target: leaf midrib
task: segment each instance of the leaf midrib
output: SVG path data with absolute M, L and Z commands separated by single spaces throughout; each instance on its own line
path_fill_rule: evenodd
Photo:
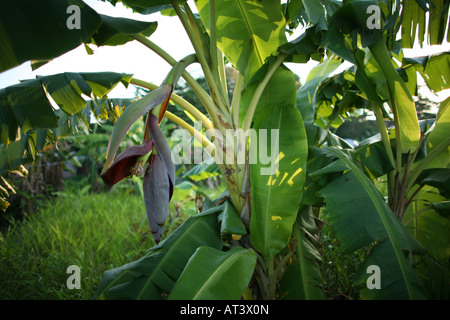
M 250 23 L 250 19 L 247 16 L 244 9 L 242 2 L 242 0 L 238 0 L 236 1 L 238 5 L 243 17 L 243 21 L 244 21 L 250 33 L 250 37 L 251 37 L 253 43 L 253 47 L 255 48 L 256 55 L 259 61 L 260 65 L 264 65 L 264 60 L 260 51 L 257 45 L 256 38 Z
M 220 266 L 218 266 L 208 279 L 207 279 L 197 292 L 192 299 L 193 300 L 197 300 L 201 299 L 201 298 L 208 288 L 210 284 L 214 281 L 216 275 L 226 268 L 229 264 L 233 262 L 237 259 L 239 255 L 244 253 L 248 251 L 249 250 L 238 250 L 238 251 L 225 260 Z
M 271 206 L 270 205 L 272 201 L 271 202 L 271 198 L 272 190 L 274 185 L 272 183 L 269 187 L 269 190 L 267 198 L 266 209 L 267 207 L 265 218 L 265 229 L 264 236 L 265 250 L 267 255 L 269 255 L 269 249 L 268 245 L 270 242 L 268 238 L 269 238 L 269 224 L 270 218 L 269 220 Z M 280 128 L 282 115 L 283 111 L 283 108 L 280 108 L 278 123 L 277 128 Z M 274 150 L 271 150 L 271 155 L 273 151 Z
M 140 299 L 141 296 L 149 284 L 153 282 L 152 279 L 157 276 L 157 272 L 161 269 L 161 272 L 165 272 L 163 268 L 164 262 L 165 260 L 169 259 L 170 255 L 170 253 L 176 249 L 177 248 L 176 243 L 178 243 L 191 234 L 189 230 L 195 226 L 195 225 L 204 220 L 198 218 L 176 239 L 175 243 L 172 243 L 163 257 L 160 262 L 149 277 L 138 296 L 137 299 Z

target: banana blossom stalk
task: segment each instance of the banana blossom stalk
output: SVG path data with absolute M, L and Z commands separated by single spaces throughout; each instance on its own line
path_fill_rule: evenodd
M 144 197 L 147 216 L 151 231 L 156 243 L 159 243 L 168 213 L 168 206 L 173 194 L 175 179 L 175 167 L 172 161 L 170 148 L 159 126 L 159 119 L 166 109 L 173 86 L 164 85 L 152 92 L 151 99 L 145 97 L 127 108 L 117 122 L 108 145 L 107 158 L 101 177 L 106 184 L 113 185 L 131 175 L 139 176 L 144 175 L 143 184 Z M 142 145 L 130 147 L 113 159 L 121 141 L 133 122 L 146 113 L 148 113 L 146 133 L 148 132 L 150 137 L 146 134 Z M 157 117 L 151 113 L 152 109 L 161 104 Z

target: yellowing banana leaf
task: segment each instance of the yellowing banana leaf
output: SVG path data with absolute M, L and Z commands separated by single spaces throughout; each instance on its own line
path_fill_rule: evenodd
M 203 246 L 198 248 L 189 260 L 186 266 L 175 285 L 169 297 L 169 300 L 239 300 L 242 296 L 251 279 L 256 263 L 256 253 L 251 249 L 245 249 L 241 247 L 235 247 L 228 251 L 222 251 L 212 248 Z
M 20 131 L 25 132 L 31 129 L 50 129 L 58 127 L 58 121 L 49 99 L 49 95 L 60 109 L 70 116 L 79 112 L 87 106 L 87 102 L 82 98 L 82 94 L 95 98 L 97 97 L 102 98 L 108 93 L 121 81 L 126 87 L 131 79 L 131 75 L 108 72 L 98 73 L 65 73 L 47 76 L 39 77 L 35 79 L 25 81 L 19 84 L 0 89 L 0 137 L 2 142 L 7 146 L 10 142 L 19 140 L 21 136 Z
M 427 85 L 434 93 L 438 92 L 442 90 L 450 88 L 450 52 L 444 52 L 436 55 L 414 58 L 404 58 L 402 62 L 402 67 L 406 70 L 411 69 L 415 77 L 415 71 L 419 72 Z
M 230 62 L 246 77 L 246 81 L 250 79 L 260 67 L 264 64 L 266 59 L 276 51 L 278 47 L 286 42 L 285 30 L 286 24 L 285 20 L 281 12 L 281 7 L 279 2 L 271 1 L 265 1 L 262 3 L 256 0 L 215 0 L 216 29 L 217 45 Z M 196 5 L 203 22 L 209 32 L 209 0 L 197 0 Z
M 449 7 L 445 0 L 405 0 L 403 3 L 402 26 L 402 32 L 401 43 L 404 48 L 412 48 L 416 40 L 418 40 L 420 47 L 427 43 L 432 45 L 441 44 L 443 43 L 445 34 L 445 28 L 448 23 Z M 430 18 L 426 18 L 427 14 Z

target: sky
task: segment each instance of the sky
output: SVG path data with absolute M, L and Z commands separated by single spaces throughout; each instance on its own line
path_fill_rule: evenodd
M 115 47 L 105 46 L 100 47 L 90 46 L 94 51 L 94 55 L 88 55 L 83 45 L 55 59 L 34 71 L 31 70 L 30 62 L 26 62 L 21 65 L 0 74 L 0 88 L 16 84 L 21 80 L 34 78 L 38 75 L 48 75 L 66 72 L 95 72 L 108 71 L 129 73 L 140 79 L 157 84 L 161 83 L 171 68 L 169 64 L 143 45 L 135 40 L 124 45 Z M 99 13 L 115 17 L 123 17 L 145 21 L 158 21 L 158 28 L 151 36 L 151 40 L 160 46 L 177 60 L 182 58 L 189 54 L 195 52 L 178 18 L 162 16 L 159 12 L 149 15 L 142 15 L 134 13 L 118 2 L 115 7 L 108 2 L 96 0 L 83 0 L 90 6 Z M 445 43 L 444 45 L 421 48 L 412 50 L 404 49 L 405 56 L 422 56 L 450 50 L 450 43 Z M 318 62 L 311 61 L 305 64 L 297 64 L 287 63 L 286 66 L 299 76 L 301 83 L 304 83 L 309 72 Z M 134 97 L 135 90 L 132 85 L 127 89 L 120 83 L 109 95 L 109 97 Z M 436 95 L 425 92 L 433 101 L 441 101 L 450 95 L 450 89 Z M 193 77 L 201 76 L 201 70 L 197 63 L 187 69 Z M 293 34 L 288 40 L 296 38 L 299 34 Z

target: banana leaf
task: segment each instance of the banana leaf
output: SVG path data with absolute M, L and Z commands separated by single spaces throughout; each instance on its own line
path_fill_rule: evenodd
M 135 39 L 130 36 L 138 33 L 149 37 L 156 29 L 158 23 L 154 22 L 137 21 L 125 18 L 116 18 L 99 14 L 81 0 L 46 0 L 38 1 L 21 0 L 17 1 L 1 2 L 0 7 L 0 35 L 3 40 L 0 44 L 0 52 L 2 52 L 2 58 L 0 62 L 0 72 L 9 69 L 31 59 L 32 68 L 35 69 L 55 58 L 77 47 L 83 43 L 92 43 L 98 46 L 105 45 L 121 45 Z M 79 16 L 79 28 L 69 28 L 68 24 L 72 14 Z M 80 12 L 70 13 L 69 6 L 76 6 Z
M 124 74 L 109 72 L 101 72 L 97 73 L 64 73 L 47 76 L 39 76 L 35 79 L 31 80 L 26 80 L 19 84 L 0 89 L 0 129 L 0 137 L 6 146 L 12 141 L 17 141 L 20 137 L 20 131 L 25 132 L 31 129 L 46 129 L 58 127 L 58 120 L 49 97 L 49 95 L 59 108 L 70 116 L 81 111 L 87 106 L 87 102 L 82 98 L 83 94 L 92 98 L 102 98 L 107 94 L 120 82 L 127 86 L 132 76 L 128 74 Z
M 170 0 L 101 0 L 104 1 L 109 1 L 112 5 L 116 5 L 116 3 L 121 2 L 125 6 L 132 9 L 135 12 L 142 14 L 150 14 L 158 12 L 172 8 Z M 184 3 L 188 0 L 176 0 L 180 4 Z
M 412 48 L 416 41 L 422 46 L 427 43 L 433 45 L 442 44 L 445 39 L 445 28 L 448 22 L 449 6 L 448 1 L 442 0 L 405 0 L 403 3 L 401 44 L 405 48 Z M 447 36 L 447 41 L 449 40 L 450 32 Z
M 313 68 L 309 74 L 304 85 L 298 90 L 297 97 L 297 106 L 301 113 L 305 123 L 312 123 L 315 118 L 315 112 L 317 104 L 316 96 L 318 91 L 319 85 L 334 71 L 341 65 L 342 61 L 328 59 Z
M 275 53 L 279 46 L 286 42 L 285 29 L 286 23 L 282 14 L 280 3 L 273 1 L 265 1 L 264 5 L 255 0 L 215 0 L 216 31 L 217 43 L 219 48 L 224 54 L 227 59 L 245 76 L 247 82 L 265 62 L 268 57 Z M 198 11 L 203 22 L 209 33 L 209 2 L 206 0 L 197 0 L 196 4 Z
M 263 174 L 262 169 L 267 170 L 267 164 L 263 164 L 260 160 L 254 164 L 250 164 L 250 180 L 252 196 L 252 213 L 250 227 L 251 243 L 266 258 L 271 259 L 284 248 L 288 242 L 296 219 L 305 180 L 308 149 L 304 127 L 300 113 L 294 105 L 268 105 L 261 109 L 255 121 L 254 129 L 258 131 L 258 142 L 261 138 L 260 132 L 262 128 L 268 131 L 267 136 L 271 136 L 272 130 L 279 130 L 278 148 L 274 147 L 278 143 L 268 137 L 266 145 L 272 158 L 270 164 L 273 170 L 270 175 Z
M 381 270 L 381 289 L 371 290 L 367 288 L 362 290 L 361 297 L 369 299 L 422 299 L 426 297 L 423 291 L 421 283 L 407 259 L 403 250 L 420 254 L 425 254 L 425 249 L 401 223 L 394 215 L 379 192 L 372 183 L 344 152 L 335 148 L 326 148 L 330 156 L 344 160 L 348 167 L 349 171 L 318 192 L 324 197 L 332 226 L 335 231 L 340 242 L 344 253 L 349 253 L 366 246 L 374 246 L 360 270 L 358 277 L 360 283 L 364 284 L 368 276 L 366 272 L 369 265 L 378 265 Z
M 315 238 L 318 229 L 315 222 L 311 206 L 303 206 L 300 211 L 297 222 L 294 227 L 294 243 L 296 250 L 295 258 L 293 263 L 287 267 L 286 271 L 283 275 L 280 284 L 280 294 L 284 300 L 321 300 L 325 299 L 323 287 L 324 282 L 320 266 L 322 262 L 322 257 L 317 248 L 318 242 Z
M 228 251 L 222 251 L 209 247 L 202 246 L 198 248 L 189 260 L 186 266 L 175 285 L 169 297 L 169 300 L 237 300 L 241 298 L 253 274 L 256 263 L 256 253 L 251 249 L 245 249 L 241 247 L 237 247 L 233 248 Z
M 101 18 L 93 9 L 80 0 L 44 0 L 40 1 L 28 0 L 2 1 L 0 5 L 0 36 L 2 40 L 0 44 L 0 52 L 2 52 L 2 58 L 0 62 L 0 72 L 9 69 L 29 60 L 39 60 L 48 61 L 73 49 L 89 39 L 102 23 Z M 67 10 L 72 5 L 79 7 L 80 28 L 71 29 L 67 28 L 67 21 L 71 15 Z
M 217 226 L 217 216 L 221 208 L 212 207 L 200 214 L 190 217 L 179 227 L 157 246 L 151 248 L 144 257 L 120 267 L 104 272 L 93 298 L 116 299 L 130 299 L 134 300 L 147 299 L 162 299 L 164 295 L 170 294 L 175 284 L 179 278 L 189 260 L 199 247 L 205 246 L 221 250 L 222 244 Z

